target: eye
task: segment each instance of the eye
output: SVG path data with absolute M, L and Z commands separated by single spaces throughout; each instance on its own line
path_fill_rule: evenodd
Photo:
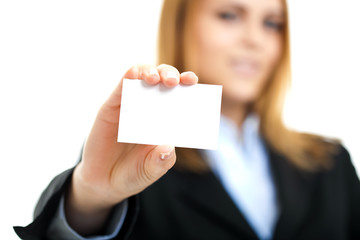
M 222 12 L 217 15 L 219 15 L 219 19 L 220 18 L 227 21 L 232 21 L 237 19 L 238 17 L 236 13 L 230 12 Z
M 278 22 L 271 20 L 267 20 L 264 22 L 264 26 L 268 29 L 277 31 L 281 31 L 283 28 L 283 24 L 282 22 Z

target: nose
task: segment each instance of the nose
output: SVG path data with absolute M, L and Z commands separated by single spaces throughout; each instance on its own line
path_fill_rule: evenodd
M 262 26 L 256 20 L 252 19 L 248 19 L 244 25 L 242 33 L 240 39 L 241 44 L 247 48 L 252 49 L 261 49 L 262 45 L 266 40 L 264 37 Z

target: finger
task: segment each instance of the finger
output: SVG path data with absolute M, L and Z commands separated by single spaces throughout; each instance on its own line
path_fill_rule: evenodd
M 143 174 L 144 180 L 150 184 L 154 182 L 160 178 L 162 176 L 175 164 L 176 158 L 175 149 L 173 146 L 167 145 L 161 145 L 156 147 L 148 154 L 148 158 L 145 161 L 143 172 Z
M 127 70 L 122 79 L 119 83 L 106 102 L 109 107 L 116 109 L 120 107 L 122 88 L 122 83 L 124 78 L 129 79 L 139 79 L 143 80 L 149 84 L 153 85 L 158 83 L 160 80 L 160 76 L 156 67 L 152 65 L 147 65 L 143 64 L 145 65 L 139 65 L 133 66 Z
M 100 110 L 104 109 L 105 107 L 105 110 L 110 110 L 117 111 L 120 109 L 121 97 L 122 89 L 122 85 L 124 78 L 131 79 L 138 79 L 139 77 L 140 71 L 139 66 L 132 66 L 132 67 L 128 69 L 125 73 L 123 77 L 118 84 L 109 97 L 101 108 Z
M 134 65 L 136 66 L 133 66 L 127 70 L 123 77 L 123 78 L 132 79 L 138 79 L 139 77 L 139 65 Z
M 147 83 L 152 85 L 157 84 L 160 80 L 160 76 L 156 67 L 152 65 L 144 64 L 140 64 L 142 65 L 137 65 L 132 67 L 125 73 L 123 78 L 132 79 L 138 79 L 143 80 Z
M 141 74 L 141 65 L 135 65 L 128 69 L 125 73 L 123 77 L 118 84 L 111 94 L 102 106 L 99 111 L 97 115 L 97 119 L 104 120 L 104 122 L 112 123 L 114 124 L 118 124 L 119 118 L 118 119 L 120 109 L 122 93 L 123 79 L 139 79 Z
M 122 83 L 124 78 L 131 79 L 138 79 L 140 73 L 139 66 L 133 66 L 127 70 L 123 77 L 115 88 L 110 96 L 105 103 L 103 107 L 105 106 L 114 109 L 119 109 L 121 100 L 122 87 Z
M 198 79 L 197 75 L 193 72 L 189 71 L 190 72 L 184 72 L 180 74 L 180 83 L 188 85 L 193 85 L 198 83 Z
M 178 70 L 174 67 L 169 65 L 163 64 L 162 64 L 158 66 L 157 69 L 160 75 L 161 80 L 160 80 L 165 86 L 169 87 L 173 87 L 179 84 L 180 78 L 180 74 Z
M 138 65 L 139 72 L 138 73 L 138 79 L 143 80 L 147 83 L 151 85 L 153 85 L 159 83 L 160 79 L 160 76 L 156 67 L 152 65 Z

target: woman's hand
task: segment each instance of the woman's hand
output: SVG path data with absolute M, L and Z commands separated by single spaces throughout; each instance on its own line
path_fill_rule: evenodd
M 66 198 L 65 207 L 67 220 L 72 228 L 80 234 L 84 235 L 95 234 L 102 228 L 113 206 L 127 198 L 140 192 L 160 178 L 174 165 L 176 158 L 174 147 L 165 145 L 159 146 L 118 143 L 117 139 L 122 89 L 122 79 L 118 86 L 100 109 L 84 147 L 82 160 L 76 168 L 73 174 L 72 183 Z M 190 85 L 198 83 L 198 77 L 192 72 L 179 73 L 177 69 L 168 65 L 161 65 L 157 67 L 149 65 L 141 65 L 130 68 L 125 74 L 123 78 L 134 79 L 140 79 L 151 85 L 162 83 L 169 88 L 176 86 L 180 83 Z

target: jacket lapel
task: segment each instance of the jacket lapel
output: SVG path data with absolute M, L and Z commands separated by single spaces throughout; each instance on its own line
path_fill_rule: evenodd
M 231 231 L 240 236 L 246 236 L 246 239 L 257 239 L 256 235 L 223 187 L 215 175 L 210 171 L 200 174 L 188 173 L 180 173 L 184 175 L 185 184 L 181 184 L 180 197 L 190 205 L 193 206 L 196 211 L 200 211 L 204 214 L 211 217 L 216 220 L 226 228 Z
M 293 239 L 301 233 L 301 227 L 307 220 L 306 218 L 310 212 L 310 205 L 312 201 L 311 196 L 313 196 L 314 187 L 312 183 L 313 176 L 298 169 L 290 163 L 287 159 L 268 148 L 270 162 L 273 174 L 274 183 L 276 187 L 280 210 L 280 214 L 273 237 L 275 239 Z
M 293 239 L 300 234 L 302 225 L 307 221 L 307 217 L 310 212 L 310 207 L 312 200 L 311 196 L 314 196 L 313 176 L 298 169 L 289 162 L 286 158 L 272 150 L 268 145 L 267 147 L 268 153 L 279 204 L 280 215 L 274 232 L 273 239 Z M 243 236 L 245 235 L 248 239 L 258 239 L 257 235 L 248 223 L 243 215 L 236 206 L 216 176 L 210 171 L 200 174 L 188 172 L 179 172 L 182 180 L 184 184 L 181 184 L 179 191 L 180 197 L 187 201 L 205 214 L 210 213 L 231 230 Z

